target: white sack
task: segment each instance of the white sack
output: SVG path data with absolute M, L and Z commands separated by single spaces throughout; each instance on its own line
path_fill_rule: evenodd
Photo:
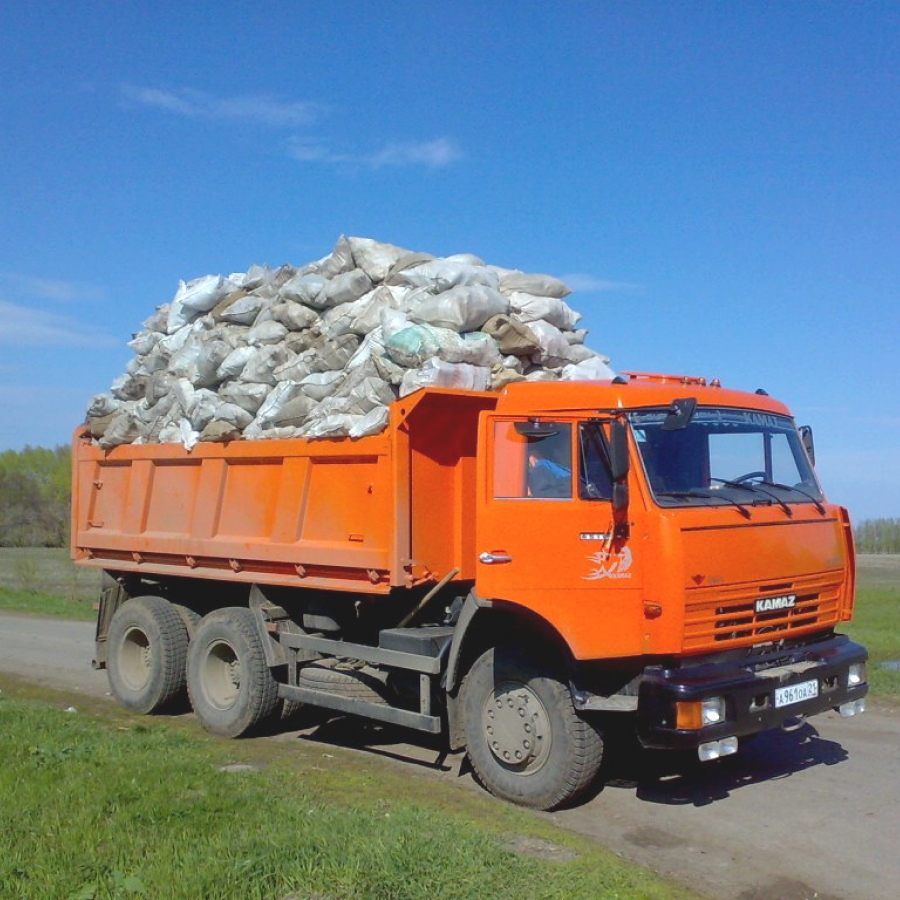
M 399 392 L 402 397 L 426 387 L 451 388 L 474 391 L 485 391 L 490 381 L 490 368 L 474 366 L 463 363 L 448 363 L 432 357 L 421 366 L 405 373 Z
M 480 267 L 485 266 L 485 261 L 479 257 L 473 254 L 463 253 L 450 255 L 444 258 L 447 262 L 458 262 L 473 266 Z
M 410 309 L 409 318 L 416 321 L 451 329 L 459 333 L 478 330 L 486 321 L 495 315 L 509 312 L 509 300 L 494 288 L 481 285 L 467 287 L 454 287 L 435 296 L 423 298 Z
M 359 418 L 349 429 L 348 434 L 351 438 L 356 439 L 366 436 L 380 433 L 386 429 L 390 419 L 390 409 L 386 406 L 378 406 Z
M 280 413 L 286 404 L 299 397 L 303 397 L 299 382 L 285 381 L 276 385 L 269 393 L 257 412 L 256 420 L 262 428 L 272 427 L 279 424 L 278 419 Z M 312 410 L 311 403 L 306 413 Z
M 188 282 L 179 281 L 179 287 L 169 309 L 166 330 L 170 335 L 202 314 L 211 311 L 221 299 L 234 290 L 235 286 L 231 281 L 221 276 L 208 275 Z
M 87 418 L 100 417 L 109 415 L 118 411 L 122 405 L 122 401 L 117 399 L 108 393 L 102 393 L 94 396 L 89 405 L 86 412 Z
M 248 345 L 259 346 L 270 344 L 278 344 L 286 337 L 288 330 L 285 325 L 273 319 L 255 325 L 251 328 L 246 337 Z
M 276 382 L 294 381 L 298 382 L 310 374 L 309 362 L 302 354 L 277 367 L 273 372 Z
M 560 330 L 550 323 L 543 320 L 539 320 L 528 324 L 540 343 L 540 351 L 535 355 L 534 362 L 549 367 L 555 367 L 564 365 L 569 361 L 570 345 Z
M 143 432 L 139 421 L 133 417 L 131 409 L 122 408 L 114 414 L 112 419 L 99 441 L 100 446 L 105 449 L 128 443 L 132 443 L 137 439 L 142 436 Z
M 142 331 L 134 335 L 132 340 L 128 344 L 129 348 L 138 356 L 144 356 L 151 352 L 164 335 L 158 332 L 148 331 Z
M 224 379 L 218 375 L 219 368 L 233 351 L 228 343 L 222 339 L 213 338 L 202 343 L 195 364 L 195 377 L 193 381 L 196 386 L 203 387 L 212 387 Z
M 274 386 L 275 382 L 274 372 L 277 367 L 285 363 L 291 358 L 288 350 L 279 345 L 265 345 L 256 349 L 245 365 L 241 373 L 242 381 L 268 384 Z
M 239 377 L 250 358 L 254 356 L 257 349 L 249 346 L 242 346 L 236 348 L 229 353 L 224 359 L 217 370 L 217 378 L 224 381 Z
M 314 305 L 319 294 L 327 282 L 326 278 L 316 273 L 297 274 L 284 284 L 280 290 L 281 297 L 306 305 Z
M 191 409 L 187 417 L 190 421 L 192 429 L 201 433 L 205 427 L 215 416 L 223 402 L 217 394 L 207 389 L 200 389 L 195 392 Z
M 182 346 L 171 358 L 169 362 L 168 370 L 177 377 L 183 377 L 193 382 L 197 379 L 197 364 L 202 348 L 200 341 L 196 334 L 191 334 Z
M 547 321 L 561 330 L 568 331 L 573 330 L 581 318 L 580 314 L 571 309 L 564 300 L 546 296 L 539 296 L 517 291 L 509 293 L 509 300 L 511 309 L 523 322 L 528 323 L 542 319 Z
M 569 295 L 572 291 L 564 282 L 552 276 L 543 274 L 528 274 L 518 271 L 512 271 L 500 276 L 500 290 L 506 293 L 523 292 L 539 296 L 555 297 L 561 299 Z
M 273 306 L 272 313 L 274 320 L 284 325 L 289 331 L 301 331 L 315 326 L 320 318 L 315 311 L 299 302 L 289 301 Z
M 359 268 L 336 276 L 327 283 L 311 304 L 320 309 L 324 309 L 355 301 L 373 289 L 373 285 L 368 276 Z
M 192 325 L 187 324 L 172 334 L 160 340 L 154 349 L 163 354 L 168 360 L 182 348 L 187 340 L 193 332 Z
M 340 336 L 333 340 L 324 342 L 317 346 L 313 345 L 307 353 L 311 372 L 320 372 L 336 370 L 342 370 L 356 352 L 359 346 L 359 339 L 356 335 L 346 334 Z
M 351 249 L 355 266 L 363 270 L 373 283 L 383 282 L 392 266 L 396 264 L 400 258 L 410 252 L 393 244 L 381 243 L 371 239 L 354 237 L 348 237 L 348 242 Z
M 249 268 L 247 272 L 238 283 L 238 286 L 250 291 L 271 283 L 275 274 L 269 266 L 254 264 Z
M 440 348 L 434 329 L 426 325 L 410 325 L 404 329 L 394 334 L 385 344 L 385 349 L 389 358 L 397 364 L 408 368 L 412 368 L 420 365 L 428 359 L 437 355 Z
M 168 322 L 168 314 L 171 304 L 163 304 L 156 307 L 153 314 L 140 324 L 149 332 L 164 333 Z
M 252 293 L 240 298 L 218 314 L 221 321 L 242 325 L 252 325 L 255 321 L 266 302 L 265 298 L 258 294 Z
M 327 256 L 311 265 L 311 269 L 329 279 L 354 269 L 353 253 L 349 242 L 345 237 L 341 236 L 332 252 Z
M 437 259 L 416 266 L 390 276 L 389 283 L 427 289 L 430 293 L 439 294 L 456 287 L 467 286 L 482 286 L 498 290 L 499 280 L 495 272 L 484 266 L 477 266 L 466 263 Z
M 602 357 L 595 355 L 589 359 L 575 364 L 566 365 L 562 370 L 561 379 L 571 381 L 580 381 L 611 380 L 615 377 L 615 373 L 609 367 Z
M 262 383 L 251 383 L 233 382 L 223 386 L 220 390 L 219 395 L 225 402 L 235 404 L 253 415 L 255 415 L 270 391 L 270 387 Z
M 345 376 L 343 372 L 335 371 L 330 371 L 319 373 L 313 373 L 304 378 L 301 382 L 301 392 L 306 396 L 316 401 L 321 401 L 333 394 Z
M 215 412 L 214 421 L 220 421 L 234 426 L 239 430 L 241 430 L 249 425 L 253 418 L 252 414 L 237 404 L 228 402 L 222 402 Z
M 315 420 L 301 430 L 304 437 L 311 438 L 318 438 L 347 436 L 355 425 L 364 417 L 348 414 L 332 414 Z

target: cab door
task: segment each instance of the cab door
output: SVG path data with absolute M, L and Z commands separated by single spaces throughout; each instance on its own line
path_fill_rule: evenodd
M 482 417 L 481 445 L 484 449 L 478 483 L 477 549 L 479 556 L 476 592 L 482 598 L 509 602 L 535 612 L 555 627 L 580 659 L 607 655 L 611 647 L 640 640 L 637 591 L 640 568 L 627 541 L 613 541 L 612 487 L 601 446 L 589 440 L 589 428 L 598 426 L 566 416 L 546 416 L 538 420 L 489 414 Z

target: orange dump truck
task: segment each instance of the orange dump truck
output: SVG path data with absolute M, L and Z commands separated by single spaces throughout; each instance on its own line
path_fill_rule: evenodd
M 847 512 L 826 502 L 813 471 L 811 433 L 797 429 L 786 407 L 763 393 L 737 392 L 694 378 L 633 374 L 608 382 L 513 384 L 500 394 L 423 390 L 395 402 L 386 432 L 358 440 L 279 440 L 198 445 L 190 454 L 178 445 L 121 446 L 104 452 L 79 433 L 74 440 L 73 557 L 105 572 L 97 628 L 96 665 L 106 667 L 114 696 L 141 713 L 160 710 L 185 691 L 203 724 L 218 735 L 241 736 L 272 717 L 306 704 L 444 735 L 451 749 L 465 749 L 480 780 L 496 795 L 545 810 L 570 801 L 590 786 L 599 769 L 605 732 L 630 727 L 646 747 L 696 750 L 702 760 L 734 753 L 743 738 L 833 708 L 846 717 L 864 710 L 866 650 L 834 630 L 850 618 L 854 600 L 854 550 Z

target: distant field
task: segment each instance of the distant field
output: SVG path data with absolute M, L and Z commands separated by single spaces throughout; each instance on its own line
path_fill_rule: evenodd
M 76 567 L 69 558 L 68 549 L 34 548 L 0 548 L 0 608 L 10 610 L 83 619 L 93 618 L 93 604 L 97 601 L 100 582 L 100 571 Z
M 881 663 L 888 661 L 900 661 L 900 555 L 885 555 L 863 554 L 858 557 L 858 586 L 854 620 L 847 628 L 849 635 L 867 647 L 870 654 L 869 672 L 872 696 L 895 701 L 900 698 L 900 671 L 882 668 Z

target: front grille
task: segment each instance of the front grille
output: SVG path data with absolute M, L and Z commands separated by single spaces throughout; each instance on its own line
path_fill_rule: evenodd
M 705 587 L 688 589 L 686 595 L 684 651 L 716 650 L 778 640 L 830 627 L 840 621 L 840 609 L 842 578 L 841 574 L 829 574 L 803 577 L 787 582 L 770 582 L 760 585 L 741 585 L 727 588 Z M 786 609 L 756 612 L 756 600 L 768 597 L 780 597 L 789 594 L 796 596 L 795 606 Z

